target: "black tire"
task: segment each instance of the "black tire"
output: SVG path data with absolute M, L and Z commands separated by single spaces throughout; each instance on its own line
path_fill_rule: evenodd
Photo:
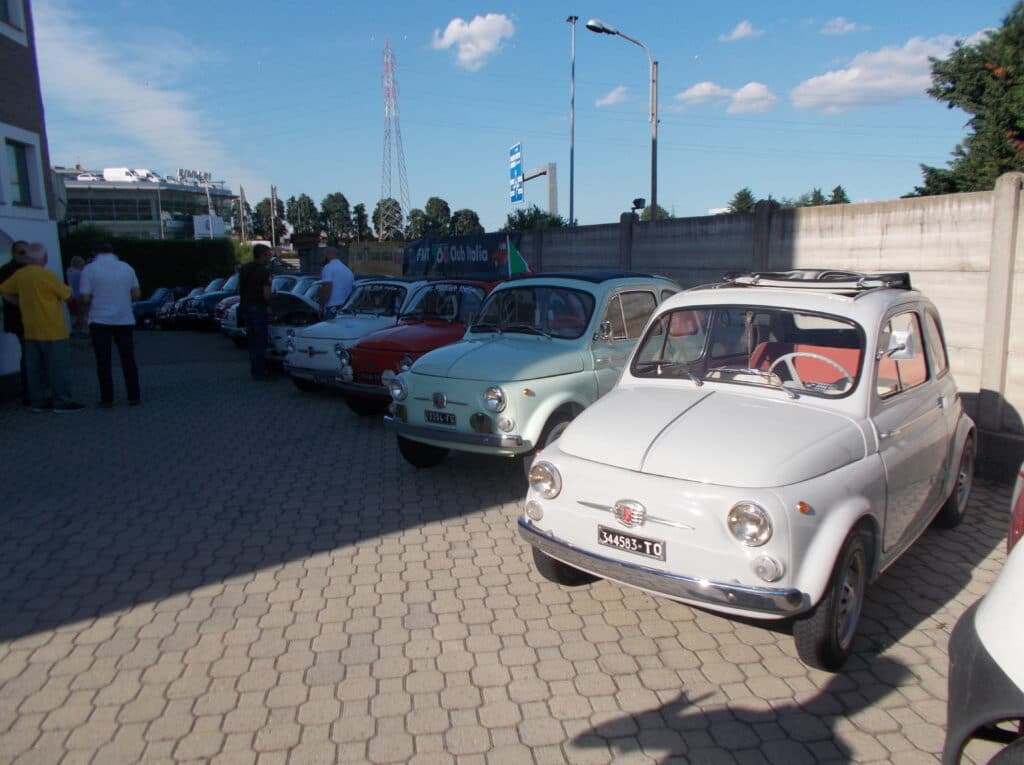
M 949 529 L 958 525 L 964 519 L 973 483 L 975 463 L 975 450 L 973 437 L 968 437 L 963 449 L 957 471 L 957 477 L 952 492 L 935 518 L 934 523 L 937 527 Z
M 534 547 L 532 550 L 534 563 L 539 573 L 547 580 L 560 585 L 572 587 L 582 586 L 597 581 L 598 577 L 570 566 L 547 555 Z
M 1024 735 L 1011 743 L 1006 747 L 998 752 L 993 758 L 989 760 L 988 765 L 1020 765 L 1024 764 Z
M 826 591 L 820 602 L 807 614 L 794 621 L 793 632 L 798 654 L 801 660 L 809 666 L 831 672 L 838 671 L 850 655 L 863 607 L 869 573 L 868 536 L 855 528 L 847 538 L 839 554 Z
M 298 389 L 304 392 L 318 392 L 324 387 L 320 384 L 302 378 L 291 376 L 290 377 L 292 381 Z
M 417 468 L 426 468 L 433 467 L 441 463 L 446 457 L 449 450 L 444 448 L 418 442 L 398 435 L 398 445 L 400 453 L 407 462 Z
M 536 457 L 540 451 L 558 439 L 570 423 L 573 418 L 566 414 L 556 414 L 550 418 L 543 429 L 537 446 L 531 451 L 519 457 L 519 466 L 525 480 L 529 482 L 529 472 Z
M 353 412 L 360 416 L 366 416 L 381 415 L 385 413 L 389 405 L 389 401 L 385 400 L 348 395 L 344 395 L 344 399 L 346 403 Z

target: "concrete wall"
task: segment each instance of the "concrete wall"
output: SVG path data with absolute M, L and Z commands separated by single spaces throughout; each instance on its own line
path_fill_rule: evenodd
M 855 271 L 910 271 L 913 284 L 935 302 L 943 319 L 953 372 L 980 426 L 989 432 L 1024 436 L 1024 204 L 1021 191 L 1024 173 L 1009 173 L 1000 178 L 994 191 L 787 210 L 762 202 L 753 213 L 712 216 L 643 223 L 625 213 L 618 224 L 530 232 L 523 238 L 522 251 L 528 262 L 545 271 L 597 268 L 624 268 L 661 273 L 677 280 L 684 288 L 720 280 L 727 271 L 765 271 L 798 268 L 825 268 Z

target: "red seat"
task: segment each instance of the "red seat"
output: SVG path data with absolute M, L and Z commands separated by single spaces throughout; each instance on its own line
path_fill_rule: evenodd
M 768 370 L 781 357 L 791 353 L 810 353 L 830 359 L 840 365 L 852 376 L 856 375 L 860 360 L 861 350 L 853 348 L 839 348 L 815 345 L 774 342 L 764 342 L 757 346 L 751 356 L 750 363 L 751 368 Z M 805 356 L 797 356 L 792 362 L 801 380 L 806 382 L 833 383 L 841 379 L 842 375 L 838 368 L 826 362 Z

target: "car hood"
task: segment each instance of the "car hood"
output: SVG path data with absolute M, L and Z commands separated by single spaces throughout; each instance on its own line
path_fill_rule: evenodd
M 426 321 L 406 322 L 366 335 L 360 340 L 359 347 L 366 350 L 401 352 L 422 352 L 455 342 L 465 335 L 465 324 L 428 320 Z
M 306 340 L 319 340 L 342 341 L 360 338 L 369 333 L 385 327 L 393 326 L 395 322 L 395 316 L 378 316 L 363 314 L 345 315 L 307 327 L 296 333 L 296 337 Z
M 580 372 L 585 368 L 578 348 L 540 336 L 506 334 L 502 335 L 488 335 L 486 339 L 464 340 L 432 351 L 419 359 L 412 368 L 417 374 L 483 381 L 508 381 L 527 380 Z
M 577 417 L 558 441 L 558 447 L 569 455 L 634 471 L 708 484 L 749 488 L 764 488 L 788 485 L 822 475 L 865 457 L 866 445 L 860 428 L 846 416 L 797 401 L 770 399 L 698 388 L 646 388 L 618 387 Z

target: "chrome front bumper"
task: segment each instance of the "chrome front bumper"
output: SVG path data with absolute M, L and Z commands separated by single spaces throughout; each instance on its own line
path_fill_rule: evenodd
M 792 589 L 753 588 L 719 582 L 713 582 L 666 572 L 633 563 L 627 563 L 586 551 L 552 535 L 539 530 L 524 515 L 518 518 L 519 535 L 528 543 L 550 557 L 598 576 L 672 598 L 706 605 L 711 608 L 720 607 L 757 613 L 774 618 L 794 616 L 810 607 L 809 600 L 802 592 Z
M 326 386 L 340 388 L 343 384 L 338 373 L 332 372 L 312 370 L 307 368 L 299 367 L 284 363 L 283 370 L 288 374 L 294 377 Z
M 438 428 L 411 425 L 397 420 L 391 414 L 384 417 L 386 424 L 394 428 L 398 435 L 414 439 L 447 444 L 489 448 L 517 453 L 524 453 L 531 450 L 534 445 L 517 435 L 469 433 L 445 430 Z

